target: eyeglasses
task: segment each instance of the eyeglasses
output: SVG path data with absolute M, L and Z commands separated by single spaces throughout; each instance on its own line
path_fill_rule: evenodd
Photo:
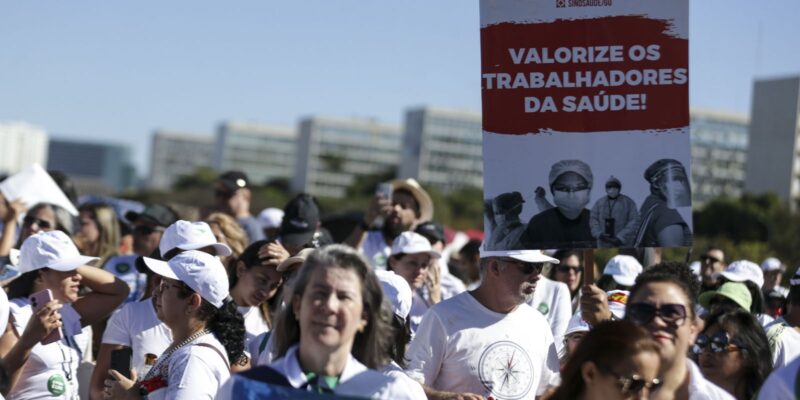
M 155 232 L 164 232 L 166 228 L 160 227 L 155 227 L 147 225 L 136 225 L 133 230 L 135 234 L 143 235 L 144 236 L 149 235 Z
M 685 306 L 681 304 L 662 304 L 660 308 L 648 303 L 632 303 L 627 306 L 626 314 L 630 320 L 638 325 L 643 326 L 649 324 L 656 316 L 660 316 L 663 321 L 670 325 L 681 326 L 685 322 L 687 315 L 687 311 Z
M 660 379 L 656 378 L 649 381 L 646 380 L 638 374 L 634 374 L 628 377 L 617 374 L 613 369 L 601 366 L 599 365 L 603 371 L 615 377 L 617 380 L 618 385 L 622 394 L 626 396 L 632 396 L 637 397 L 645 388 L 650 393 L 657 390 L 663 383 Z
M 512 264 L 518 267 L 522 274 L 527 275 L 535 274 L 539 274 L 543 271 L 544 263 L 539 263 L 525 262 L 513 259 L 503 259 L 503 261 L 507 263 Z
M 745 348 L 740 342 L 735 339 L 731 340 L 726 332 L 722 331 L 710 337 L 704 334 L 700 334 L 697 338 L 693 347 L 693 352 L 698 355 L 706 349 L 709 349 L 712 353 L 733 352 Z
M 564 265 L 560 265 L 556 266 L 556 271 L 562 273 L 567 273 L 574 272 L 575 274 L 579 274 L 583 272 L 583 267 L 576 267 Z
M 715 257 L 705 255 L 700 257 L 701 262 L 705 264 L 709 264 L 721 262 L 722 260 L 719 259 Z
M 26 226 L 30 226 L 34 224 L 35 223 L 39 228 L 44 229 L 48 229 L 52 228 L 51 222 L 31 216 L 25 216 L 23 219 L 23 225 Z

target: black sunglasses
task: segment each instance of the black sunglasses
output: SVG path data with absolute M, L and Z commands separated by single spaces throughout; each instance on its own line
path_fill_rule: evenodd
M 708 348 L 713 353 L 719 353 L 727 351 L 733 351 L 744 348 L 743 344 L 735 339 L 731 340 L 725 331 L 721 331 L 710 337 L 704 334 L 700 334 L 696 339 L 693 347 L 693 351 L 695 354 L 699 354 Z
M 519 260 L 513 259 L 504 259 L 503 261 L 507 263 L 516 265 L 524 275 L 539 274 L 543 271 L 544 263 L 523 262 Z
M 646 388 L 651 393 L 659 388 L 663 383 L 660 379 L 656 378 L 649 381 L 646 380 L 638 374 L 634 374 L 628 377 L 617 374 L 613 369 L 598 365 L 605 372 L 615 377 L 617 380 L 618 385 L 622 394 L 626 396 L 637 396 Z
M 557 265 L 556 268 L 557 272 L 564 273 L 574 272 L 574 273 L 578 274 L 583 272 L 583 267 L 575 267 L 564 265 Z
M 164 232 L 166 228 L 160 227 L 154 227 L 147 225 L 136 225 L 133 229 L 134 233 L 137 234 L 142 235 L 144 236 L 149 235 L 155 232 Z
M 30 226 L 34 224 L 35 222 L 39 228 L 44 229 L 48 229 L 52 228 L 51 222 L 44 220 L 31 216 L 25 216 L 23 219 L 23 225 L 26 226 Z
M 687 317 L 687 311 L 685 306 L 681 304 L 662 304 L 660 308 L 648 303 L 632 303 L 627 306 L 626 315 L 631 321 L 638 325 L 643 326 L 649 324 L 656 316 L 660 316 L 663 321 L 672 325 L 679 326 L 683 324 Z

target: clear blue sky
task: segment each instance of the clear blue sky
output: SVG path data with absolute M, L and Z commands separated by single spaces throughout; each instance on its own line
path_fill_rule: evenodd
M 231 119 L 256 121 L 293 126 L 299 117 L 312 114 L 366 117 L 399 124 L 405 108 L 422 104 L 480 110 L 480 59 L 478 1 L 472 0 L 404 0 L 400 2 L 336 0 L 223 2 L 199 0 L 118 2 L 117 1 L 72 1 L 6 2 L 0 15 L 0 120 L 23 120 L 43 127 L 56 137 L 104 140 L 132 145 L 140 175 L 147 173 L 151 131 L 161 128 L 210 135 L 221 120 Z M 691 106 L 747 114 L 753 78 L 799 74 L 800 3 L 796 0 L 691 0 L 690 29 Z

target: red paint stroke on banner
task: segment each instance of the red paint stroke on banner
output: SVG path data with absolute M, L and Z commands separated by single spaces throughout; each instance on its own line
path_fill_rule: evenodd
M 662 70 L 685 69 L 685 81 L 679 84 L 634 85 L 562 88 L 532 88 L 522 87 L 503 89 L 488 88 L 486 78 L 482 79 L 483 130 L 503 134 L 524 134 L 550 131 L 581 132 L 645 130 L 663 130 L 684 127 L 689 125 L 688 72 L 688 40 L 669 35 L 669 21 L 633 16 L 620 16 L 593 19 L 571 20 L 533 24 L 503 23 L 481 28 L 482 74 L 509 74 L 514 78 L 519 72 L 526 78 L 533 72 L 543 73 L 545 77 L 554 72 L 573 76 L 578 72 L 595 74 L 599 71 Z M 622 61 L 598 63 L 514 63 L 508 49 L 540 49 L 547 48 L 551 56 L 560 47 L 586 47 L 591 46 L 624 46 Z M 601 93 L 607 95 L 620 95 L 639 102 L 633 108 L 614 111 L 563 111 L 565 96 L 574 96 L 577 100 L 586 95 L 592 98 Z M 659 45 L 658 60 L 633 61 L 628 56 L 628 49 L 634 46 L 646 46 Z M 544 99 L 548 96 L 554 100 L 557 111 L 526 112 L 526 98 Z M 528 110 L 535 109 L 532 102 Z

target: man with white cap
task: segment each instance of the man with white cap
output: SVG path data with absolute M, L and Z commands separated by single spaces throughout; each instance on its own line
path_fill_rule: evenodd
M 558 381 L 559 364 L 554 340 L 546 320 L 539 312 L 525 304 L 525 299 L 533 293 L 545 262 L 557 263 L 558 261 L 535 250 L 481 251 L 480 269 L 483 280 L 477 289 L 457 295 L 434 306 L 426 313 L 408 350 L 406 370 L 410 377 L 425 385 L 427 395 L 433 399 L 458 397 L 467 398 L 498 398 L 533 399 Z
M 784 298 L 788 296 L 789 289 L 781 285 L 783 275 L 786 271 L 786 266 L 778 259 L 773 257 L 769 257 L 762 262 L 761 267 L 763 271 L 764 283 L 762 287 L 762 292 L 767 293 L 774 290 L 781 294 Z
M 435 267 L 434 263 L 441 255 L 437 252 L 433 251 L 429 241 L 421 235 L 410 231 L 402 233 L 394 240 L 388 265 L 389 269 L 406 280 L 413 293 L 413 299 L 410 311 L 409 320 L 411 331 L 415 332 L 421 321 L 423 314 L 433 305 L 426 301 L 419 292 L 425 283 L 430 268 Z
M 23 243 L 20 250 L 19 270 L 23 274 L 9 285 L 10 309 L 10 329 L 6 330 L 0 343 L 0 355 L 11 378 L 12 387 L 9 395 L 11 399 L 48 398 L 71 399 L 78 397 L 78 366 L 90 349 L 89 337 L 83 329 L 104 318 L 116 308 L 128 295 L 127 285 L 106 271 L 86 265 L 98 259 L 94 257 L 82 256 L 69 237 L 60 230 L 32 234 Z M 53 342 L 46 344 L 39 343 L 56 328 L 61 330 L 62 336 Z M 47 289 L 53 300 L 43 304 L 36 304 L 35 298 Z M 84 297 L 78 293 L 81 283 L 91 290 Z
M 147 293 L 141 301 L 128 303 L 112 315 L 104 331 L 91 381 L 93 398 L 101 398 L 111 359 L 111 351 L 128 347 L 132 349 L 132 365 L 142 376 L 148 372 L 155 362 L 172 341 L 172 335 L 168 327 L 157 318 L 155 307 L 155 297 L 151 297 L 152 293 Z M 158 248 L 163 260 L 168 260 L 185 251 L 200 250 L 219 256 L 231 255 L 231 249 L 226 245 L 217 242 L 209 225 L 204 222 L 193 222 L 180 220 L 168 226 L 161 237 Z M 157 288 L 160 284 L 160 276 L 143 266 L 150 282 L 149 287 Z

